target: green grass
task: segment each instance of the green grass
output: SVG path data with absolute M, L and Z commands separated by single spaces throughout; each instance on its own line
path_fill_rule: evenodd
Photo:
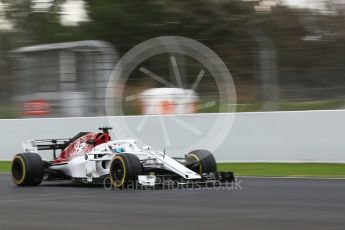
M 283 177 L 287 176 L 296 177 L 326 177 L 345 178 L 345 164 L 338 164 L 316 163 L 221 163 L 217 165 L 219 171 L 225 171 L 227 170 L 232 171 L 238 176 L 256 176 Z
M 344 105 L 342 100 L 335 99 L 333 100 L 324 100 L 316 101 L 296 102 L 280 102 L 280 110 L 284 111 L 288 111 L 307 110 L 319 110 L 332 109 L 336 109 Z
M 0 160 L 0 172 L 10 172 L 11 166 L 10 162 L 1 162 Z
M 345 178 L 345 164 L 338 164 L 316 163 L 221 163 L 217 165 L 219 171 L 233 171 L 236 176 L 257 176 L 280 177 L 285 177 L 289 176 L 294 177 L 326 177 L 341 178 Z M 10 162 L 0 162 L 0 172 L 10 172 Z
M 309 101 L 293 102 L 285 101 L 281 101 L 278 103 L 280 112 L 281 111 L 289 111 L 310 110 L 320 110 L 337 109 L 341 108 L 343 105 L 343 101 L 338 99 L 332 99 L 334 100 L 329 100 Z M 261 109 L 263 105 L 262 103 L 253 103 L 251 104 L 237 104 L 236 109 L 237 112 L 254 112 L 261 111 Z

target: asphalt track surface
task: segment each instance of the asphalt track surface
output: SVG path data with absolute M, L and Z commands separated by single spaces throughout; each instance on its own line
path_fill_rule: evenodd
M 0 175 L 0 229 L 32 229 L 36 230 L 59 229 L 166 229 L 239 229 L 266 229 L 287 229 L 291 230 L 302 229 L 345 229 L 345 180 L 280 179 L 259 179 L 241 178 L 240 186 L 235 189 L 212 189 L 202 190 L 198 189 L 190 190 L 151 190 L 107 191 L 100 187 L 81 186 L 68 183 L 45 183 L 38 187 L 32 187 L 20 188 L 13 185 L 8 175 Z

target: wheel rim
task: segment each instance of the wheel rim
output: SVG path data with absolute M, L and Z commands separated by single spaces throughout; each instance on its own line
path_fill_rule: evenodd
M 125 166 L 124 161 L 121 157 L 115 157 L 113 160 L 111 171 L 110 173 L 112 182 L 115 187 L 119 187 L 123 186 L 125 181 L 126 175 L 126 170 Z
M 124 169 L 123 171 L 122 164 L 120 162 L 116 162 L 115 164 L 114 177 L 117 180 L 122 180 L 124 173 Z
M 193 164 L 193 171 L 194 171 L 200 174 L 201 176 L 202 172 L 202 167 L 201 162 L 198 156 L 194 154 L 190 154 L 187 156 L 187 160 Z

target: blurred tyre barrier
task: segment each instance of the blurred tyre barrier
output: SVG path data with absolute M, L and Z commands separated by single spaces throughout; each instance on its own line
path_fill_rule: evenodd
M 141 93 L 139 97 L 141 102 L 141 108 L 142 114 L 148 115 L 153 114 L 157 115 L 178 114 L 188 114 L 197 112 L 198 105 L 199 103 L 199 99 L 195 92 L 192 90 L 183 89 L 179 88 L 152 88 L 145 91 Z
M 26 116 L 45 116 L 49 114 L 50 112 L 50 105 L 48 101 L 43 99 L 38 99 L 29 101 L 23 103 L 23 115 Z
M 155 149 L 164 150 L 173 156 L 182 156 L 189 151 L 183 152 L 177 149 L 179 145 L 188 145 L 194 149 L 209 149 L 214 153 L 217 160 L 221 162 L 322 162 L 345 163 L 345 145 L 344 141 L 345 125 L 345 110 L 335 110 L 333 111 L 306 111 L 284 112 L 265 112 L 237 113 L 231 130 L 216 149 L 211 149 L 211 141 L 202 141 L 195 146 L 191 143 L 195 134 L 182 129 L 179 124 L 187 123 L 197 128 L 202 132 L 218 116 L 234 116 L 234 113 L 207 114 L 153 115 L 145 115 L 150 117 L 146 129 L 141 130 L 135 138 L 143 141 L 147 136 L 164 135 L 159 120 L 164 119 L 166 129 L 170 131 L 170 146 L 164 145 L 164 140 L 150 143 L 141 143 L 150 145 Z M 124 122 L 135 127 L 140 121 L 142 116 L 114 116 L 112 117 L 46 118 L 18 119 L 0 119 L 0 126 L 2 131 L 0 135 L 1 143 L 0 160 L 10 160 L 15 154 L 23 151 L 21 143 L 26 140 L 53 138 L 69 138 L 82 131 L 95 131 L 102 126 L 109 125 L 109 118 L 114 126 L 112 137 L 117 139 L 134 138 L 119 126 Z M 180 119 L 180 123 L 176 123 L 168 117 Z M 42 157 L 49 159 L 52 154 L 48 153 Z

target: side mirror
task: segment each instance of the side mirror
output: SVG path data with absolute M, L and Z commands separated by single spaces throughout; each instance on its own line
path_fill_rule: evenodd
M 147 150 L 151 149 L 151 146 L 143 146 L 143 150 Z
M 91 140 L 86 140 L 86 142 L 84 143 L 91 145 L 95 145 L 96 143 L 97 142 L 93 139 L 89 139 Z

